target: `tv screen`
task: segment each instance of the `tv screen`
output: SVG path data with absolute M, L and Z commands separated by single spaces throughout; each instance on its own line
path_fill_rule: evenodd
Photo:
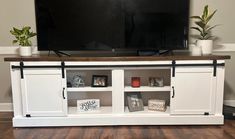
M 189 0 L 68 0 L 64 1 L 56 0 L 35 0 L 36 18 L 38 46 L 39 50 L 69 51 L 74 50 L 114 50 L 112 49 L 121 50 L 164 50 L 183 49 L 187 47 L 189 14 Z

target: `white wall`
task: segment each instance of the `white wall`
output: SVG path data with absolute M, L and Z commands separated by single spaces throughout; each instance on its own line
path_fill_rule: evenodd
M 21 27 L 25 25 L 30 25 L 35 32 L 36 30 L 35 23 L 34 0 L 0 0 L 0 46 L 11 46 L 13 38 L 9 32 L 9 31 L 13 26 L 17 27 Z M 235 43 L 235 35 L 234 36 L 235 29 L 234 27 L 235 23 L 235 18 L 233 18 L 233 14 L 235 2 L 235 0 L 191 0 L 191 15 L 200 15 L 203 9 L 204 5 L 209 4 L 209 7 L 213 9 L 218 9 L 218 11 L 214 17 L 212 24 L 223 24 L 214 30 L 213 34 L 219 37 L 220 39 L 219 43 Z M 0 56 L 0 99 L 0 103 L 4 103 L 11 102 L 10 76 L 9 71 L 9 63 L 3 63 L 2 56 Z M 231 59 L 233 60 L 227 61 L 226 67 L 225 98 L 228 99 L 235 99 L 235 87 L 233 84 L 235 81 L 235 75 L 234 71 L 235 67 L 234 62 L 235 64 L 235 59 Z M 235 57 L 235 52 L 222 52 L 222 54 L 230 54 Z M 32 44 L 36 44 L 36 39 L 34 39 Z M 2 54 L 1 49 L 0 50 L 0 55 Z
M 16 27 L 21 27 L 27 25 L 31 26 L 34 31 L 36 31 L 35 23 L 34 0 L 1 0 L 0 3 L 0 22 L 1 20 L 0 27 L 0 46 L 8 46 L 13 44 L 11 43 L 13 38 L 9 32 L 9 31 L 13 26 Z M 214 35 L 219 37 L 220 38 L 219 42 L 222 43 L 235 43 L 235 34 L 234 36 L 235 28 L 234 29 L 235 22 L 235 18 L 233 18 L 233 14 L 235 2 L 234 0 L 191 0 L 191 15 L 201 15 L 204 5 L 208 4 L 211 9 L 213 10 L 217 9 L 218 11 L 214 17 L 211 23 L 212 25 L 216 24 L 220 24 L 222 25 L 218 27 L 213 30 Z M 33 44 L 36 44 L 36 40 L 34 37 Z
M 218 10 L 214 17 L 213 18 L 210 24 L 213 25 L 219 24 L 220 26 L 217 27 L 212 31 L 213 35 L 219 37 L 219 43 L 235 43 L 235 37 L 234 33 L 235 31 L 234 24 L 235 26 L 234 10 L 235 0 L 191 0 L 191 15 L 201 15 L 202 12 L 205 5 L 209 5 L 209 9 L 213 10 L 212 11 L 216 9 Z
M 10 79 L 9 75 L 10 77 L 10 72 L 9 67 L 10 69 L 9 63 L 7 63 L 3 62 L 3 58 L 4 57 L 0 56 L 0 103 L 6 103 L 11 102 L 11 90 Z
M 14 37 L 11 35 L 9 31 L 13 28 L 11 27 L 16 27 L 20 28 L 27 25 L 31 26 L 33 31 L 36 31 L 35 18 L 34 4 L 34 0 L 0 0 L 0 46 L 10 46 L 12 45 L 12 41 Z M 34 45 L 35 43 L 36 45 L 36 40 L 35 38 L 32 40 Z

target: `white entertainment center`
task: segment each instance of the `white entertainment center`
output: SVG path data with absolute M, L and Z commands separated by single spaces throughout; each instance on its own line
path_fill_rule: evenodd
M 170 56 L 148 57 L 70 57 L 62 58 L 50 56 L 18 57 L 6 57 L 5 60 L 11 63 L 11 76 L 14 112 L 13 125 L 15 127 L 63 126 L 93 126 L 116 125 L 209 125 L 211 124 L 220 125 L 224 123 L 224 118 L 222 113 L 224 84 L 225 60 L 230 58 L 230 56 Z M 129 112 L 126 102 L 126 92 L 141 92 L 144 104 L 144 111 Z M 92 112 L 78 112 L 75 101 L 80 99 L 100 99 L 100 109 Z M 166 99 L 167 108 L 165 112 L 151 111 L 146 107 L 147 99 Z M 91 81 L 92 75 L 108 75 L 108 87 L 91 87 Z M 77 74 L 82 75 L 85 79 L 85 87 L 67 87 L 68 79 Z M 164 87 L 148 87 L 148 79 L 150 76 L 161 76 L 164 80 Z M 141 86 L 137 88 L 133 88 L 130 84 L 131 78 L 137 76 L 141 78 Z

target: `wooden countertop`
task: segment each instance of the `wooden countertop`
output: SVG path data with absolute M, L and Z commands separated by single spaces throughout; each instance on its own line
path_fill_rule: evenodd
M 10 62 L 15 61 L 156 61 L 175 60 L 221 60 L 228 59 L 232 58 L 228 55 L 216 55 L 198 56 L 191 56 L 187 54 L 180 54 L 178 55 L 174 54 L 176 55 L 157 56 L 129 56 L 123 57 L 125 56 L 117 57 L 89 57 L 73 56 L 67 57 L 69 56 L 60 57 L 53 55 L 49 56 L 45 55 L 35 55 L 28 57 L 13 56 L 11 55 L 5 56 L 4 61 Z

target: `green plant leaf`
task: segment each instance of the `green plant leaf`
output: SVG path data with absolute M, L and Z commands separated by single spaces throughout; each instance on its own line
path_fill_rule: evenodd
M 30 32 L 29 35 L 29 37 L 33 37 L 37 35 L 36 33 Z
M 24 46 L 32 46 L 32 42 L 28 39 L 34 36 L 36 36 L 36 33 L 32 32 L 30 32 L 31 27 L 27 26 L 23 27 L 22 29 L 18 29 L 14 27 L 12 28 L 14 29 L 10 30 L 10 33 L 15 36 L 16 40 L 11 41 L 14 43 L 12 44 L 16 43 L 19 43 L 19 45 Z
M 208 14 L 208 6 L 207 4 L 204 8 L 202 18 L 204 20 L 207 18 Z
M 199 21 L 197 22 L 194 23 L 203 29 L 205 28 L 206 24 L 204 22 Z
M 205 20 L 206 16 L 207 18 L 208 12 L 208 6 L 207 4 L 204 8 L 202 15 L 202 19 Z
M 10 33 L 13 35 L 19 35 L 17 33 L 12 30 L 10 30 Z
M 199 16 L 191 16 L 190 18 L 194 19 L 198 19 L 202 21 L 202 18 Z
M 198 27 L 192 27 L 190 28 L 198 31 L 201 33 L 202 33 L 202 29 L 201 31 Z
M 206 31 L 207 32 L 211 31 L 212 29 L 218 26 L 219 25 L 214 25 L 214 26 L 207 28 Z
M 13 31 L 18 35 L 22 34 L 22 30 L 16 29 L 18 28 L 13 27 Z
M 12 43 L 14 44 L 18 42 L 17 40 L 13 40 Z
M 31 29 L 31 27 L 27 26 L 26 26 L 22 28 L 22 30 L 26 30 L 26 31 Z
M 208 23 L 217 11 L 216 9 L 215 11 L 206 18 L 206 23 Z

